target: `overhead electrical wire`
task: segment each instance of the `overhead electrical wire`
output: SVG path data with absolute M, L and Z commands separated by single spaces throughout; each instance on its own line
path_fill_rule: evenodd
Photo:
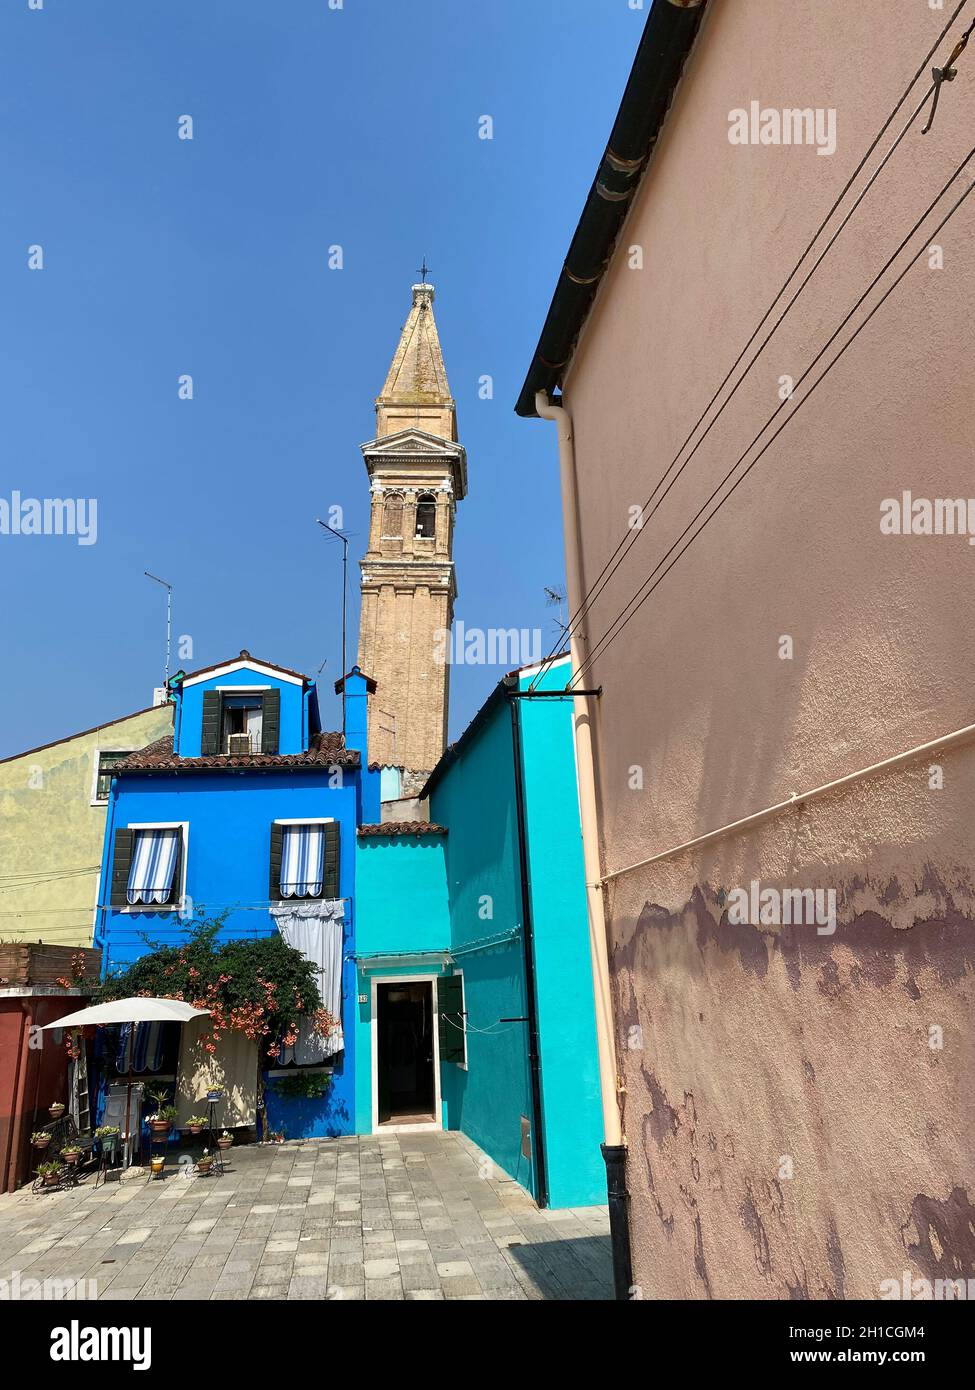
M 650 581 L 690 529 L 728 481 L 782 409 L 791 402 L 791 397 L 781 402 L 742 454 L 660 560 L 637 591 L 599 639 L 570 683 L 569 688 L 579 681 L 599 653 L 607 649 L 677 561 L 728 499 L 845 353 L 917 261 L 975 188 L 973 183 L 960 196 L 936 228 L 924 238 L 924 242 L 855 331 L 747 467 L 694 534 L 649 588 Z M 801 385 L 915 234 L 947 191 L 975 156 L 974 146 L 857 301 L 795 384 Z
M 676 464 L 780 301 L 871 156 L 888 130 L 968 1 L 960 1 L 897 103 L 888 116 L 753 331 L 644 504 L 644 510 L 649 507 L 656 493 Z M 939 84 L 936 78 L 931 83 L 918 106 L 882 160 L 815 264 L 743 371 L 667 489 L 676 481 L 733 398 L 754 364 L 797 301 L 819 267 Z M 642 528 L 627 530 L 560 633 L 560 644 L 572 633 L 643 532 Z M 533 690 L 554 659 L 554 647 L 541 665 L 528 690 Z M 951 57 L 962 51 L 975 25 L 974 21 Z

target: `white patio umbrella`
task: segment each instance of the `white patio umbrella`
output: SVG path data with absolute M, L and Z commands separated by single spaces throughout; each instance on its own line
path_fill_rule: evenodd
M 130 1024 L 165 1021 L 184 1023 L 195 1017 L 210 1014 L 209 1010 L 199 1009 L 179 1000 L 136 996 L 92 1006 L 62 1017 L 45 1026 L 42 1030 L 62 1029 L 89 1025 Z M 126 1115 L 126 1144 L 128 1148 L 131 1134 L 130 1104 L 131 1100 L 132 1074 L 131 1064 L 127 1080 Z

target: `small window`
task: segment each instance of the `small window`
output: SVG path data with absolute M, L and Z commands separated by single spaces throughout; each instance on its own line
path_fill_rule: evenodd
M 135 829 L 132 845 L 132 854 L 127 881 L 126 898 L 129 906 L 144 905 L 154 907 L 174 904 L 179 894 L 179 876 L 177 870 L 181 837 L 179 827 Z
M 109 796 L 114 766 L 129 755 L 128 751 L 107 751 L 99 750 L 97 755 L 98 763 L 96 776 L 94 798 L 95 802 L 107 802 Z
M 382 523 L 382 538 L 402 540 L 403 528 L 404 498 L 402 494 L 392 493 L 386 499 L 383 506 Z
M 318 898 L 322 894 L 324 862 L 324 825 L 320 824 L 287 825 L 283 828 L 282 861 L 280 888 L 282 898 Z
M 250 694 L 241 696 L 224 696 L 222 704 L 221 752 L 228 754 L 253 754 L 262 752 L 263 714 L 263 696 Z
M 423 494 L 418 500 L 416 511 L 416 521 L 415 534 L 416 538 L 433 539 L 436 534 L 436 500 L 431 494 Z
M 274 822 L 271 829 L 269 898 L 271 902 L 295 899 L 336 899 L 339 895 L 339 823 L 333 820 L 318 821 Z
M 437 983 L 440 1053 L 440 1062 L 450 1062 L 467 1069 L 467 1019 L 465 1005 L 463 972 L 456 972 L 452 975 L 439 977 Z

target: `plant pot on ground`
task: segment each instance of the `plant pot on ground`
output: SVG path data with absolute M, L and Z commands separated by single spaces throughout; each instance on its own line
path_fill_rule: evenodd
M 51 1187 L 57 1185 L 60 1178 L 60 1164 L 55 1161 L 49 1161 L 38 1165 L 36 1172 L 41 1177 L 45 1187 Z
M 205 1150 L 203 1154 L 196 1162 L 196 1168 L 199 1173 L 205 1176 L 209 1174 L 212 1168 L 214 1160 L 214 1156 Z

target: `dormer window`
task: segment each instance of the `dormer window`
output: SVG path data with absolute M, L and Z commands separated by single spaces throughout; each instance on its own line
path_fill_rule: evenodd
M 430 494 L 423 494 L 418 499 L 416 510 L 415 538 L 434 539 L 436 534 L 436 499 Z
M 206 757 L 221 756 L 250 756 L 260 754 L 275 754 L 279 752 L 280 690 L 267 686 L 261 690 L 211 689 L 203 693 L 201 755 Z
M 263 713 L 263 695 L 248 694 L 240 696 L 223 696 L 222 709 L 221 752 L 228 754 L 253 754 L 262 752 Z

